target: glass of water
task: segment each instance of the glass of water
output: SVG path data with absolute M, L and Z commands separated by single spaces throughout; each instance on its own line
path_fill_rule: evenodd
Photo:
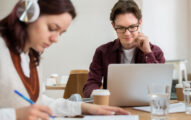
M 152 84 L 148 85 L 148 94 L 150 98 L 151 115 L 151 119 L 154 120 L 167 120 L 168 118 L 168 112 L 169 104 L 170 92 L 171 88 L 170 90 L 170 85 L 162 84 Z
M 191 81 L 185 81 L 183 82 L 183 86 L 184 100 L 186 108 L 186 114 L 191 114 Z

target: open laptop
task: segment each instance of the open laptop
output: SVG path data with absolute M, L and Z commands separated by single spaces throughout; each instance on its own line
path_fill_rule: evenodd
M 115 106 L 142 106 L 149 105 L 148 88 L 148 84 L 155 83 L 162 84 L 166 83 L 170 85 L 171 88 L 171 84 L 172 82 L 173 65 L 169 64 L 110 64 L 108 68 L 108 74 L 107 89 L 109 89 L 111 93 L 110 98 L 110 105 Z

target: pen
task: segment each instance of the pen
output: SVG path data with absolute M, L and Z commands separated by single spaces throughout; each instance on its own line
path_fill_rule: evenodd
M 34 104 L 34 102 L 30 99 L 26 97 L 18 91 L 16 90 L 14 90 L 15 93 L 25 100 L 31 104 Z M 49 116 L 52 118 L 54 118 L 54 116 Z

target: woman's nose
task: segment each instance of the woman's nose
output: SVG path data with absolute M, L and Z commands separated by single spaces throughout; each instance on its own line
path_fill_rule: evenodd
M 56 34 L 52 36 L 51 37 L 50 39 L 52 43 L 57 43 L 58 41 L 59 34 Z

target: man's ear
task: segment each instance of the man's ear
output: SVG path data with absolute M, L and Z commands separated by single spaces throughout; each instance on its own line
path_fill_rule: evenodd
M 142 20 L 141 18 L 138 22 L 139 26 L 138 30 L 139 32 L 142 31 Z
M 140 27 L 142 24 L 142 19 L 141 18 L 138 22 Z
M 115 29 L 115 25 L 113 21 L 111 23 L 114 29 Z

